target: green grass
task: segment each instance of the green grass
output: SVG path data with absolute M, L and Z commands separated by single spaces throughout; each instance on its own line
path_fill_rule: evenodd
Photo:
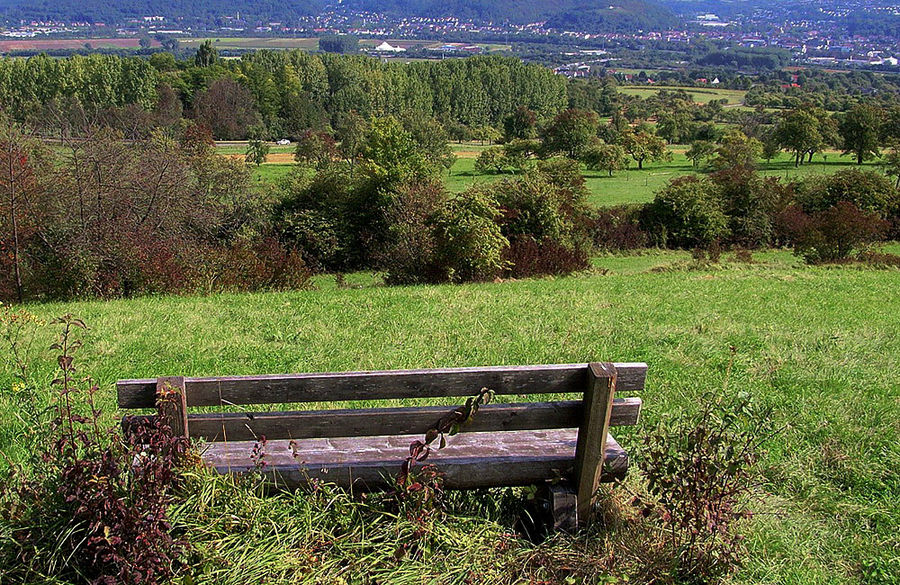
M 900 335 L 896 334 L 900 300 L 896 292 L 900 272 L 852 267 L 805 267 L 783 250 L 756 254 L 757 264 L 736 264 L 726 255 L 722 267 L 691 267 L 687 252 L 649 252 L 635 256 L 601 256 L 594 261 L 598 272 L 571 277 L 460 286 L 381 287 L 372 275 L 353 275 L 350 288 L 336 288 L 332 277 L 318 277 L 313 290 L 279 293 L 170 297 L 32 305 L 27 308 L 43 319 L 70 312 L 89 323 L 80 373 L 93 375 L 101 385 L 101 405 L 114 410 L 114 380 L 172 374 L 213 375 L 572 362 L 599 360 L 646 361 L 649 365 L 643 422 L 619 437 L 625 447 L 634 447 L 646 429 L 680 411 L 693 409 L 701 395 L 725 387 L 731 345 L 737 352 L 728 388 L 750 392 L 759 401 L 774 407 L 776 414 L 762 467 L 764 479 L 753 507 L 761 513 L 748 525 L 750 555 L 737 581 L 747 583 L 859 583 L 867 568 L 897 569 L 900 504 L 900 428 L 897 423 L 900 394 Z M 475 534 L 500 534 L 494 521 L 460 511 L 448 521 L 436 565 L 454 573 L 471 562 L 459 547 Z M 222 545 L 235 559 L 275 549 L 281 559 L 294 541 L 289 531 L 273 535 L 257 527 Z M 51 327 L 42 329 L 34 345 L 32 375 L 43 382 L 51 378 Z M 18 407 L 4 395 L 0 400 L 3 419 L 0 448 L 15 453 L 16 433 L 11 417 Z M 253 522 L 269 526 L 299 502 L 290 499 L 267 504 Z M 341 522 L 329 515 L 315 531 L 325 539 Z M 11 386 L 10 369 L 0 370 L 0 389 Z M 382 534 L 386 527 L 369 518 L 371 532 Z M 442 582 L 425 563 L 420 570 Z M 338 562 L 324 552 L 323 563 Z
M 634 162 L 630 161 L 631 167 L 623 171 L 617 171 L 611 178 L 603 171 L 583 171 L 587 187 L 590 192 L 589 203 L 598 206 L 608 206 L 632 203 L 645 203 L 653 200 L 655 193 L 664 187 L 674 178 L 697 173 L 684 154 L 686 147 L 676 145 L 673 149 L 673 159 L 669 162 L 645 162 L 643 169 L 638 170 Z M 833 173 L 845 169 L 857 167 L 849 157 L 841 157 L 838 152 L 828 152 L 826 161 L 818 154 L 812 163 L 795 168 L 791 156 L 787 153 L 782 153 L 770 162 L 760 161 L 759 172 L 765 176 L 776 176 L 786 180 L 793 180 L 812 175 Z M 445 181 L 449 191 L 460 192 L 474 184 L 481 184 L 513 175 L 478 174 L 474 169 L 474 159 L 459 157 Z M 868 169 L 878 169 L 877 164 L 870 162 L 862 167 Z M 466 145 L 465 150 L 477 150 Z
M 683 90 L 688 93 L 695 102 L 702 103 L 707 103 L 712 100 L 719 100 L 723 99 L 727 100 L 727 104 L 732 105 L 742 104 L 746 93 L 746 90 L 739 90 L 710 87 L 640 86 L 620 86 L 616 88 L 620 93 L 647 98 L 655 95 L 662 90 L 672 91 Z
M 274 184 L 289 174 L 296 165 L 292 163 L 265 163 L 257 167 L 256 165 L 251 168 L 255 181 L 262 186 Z

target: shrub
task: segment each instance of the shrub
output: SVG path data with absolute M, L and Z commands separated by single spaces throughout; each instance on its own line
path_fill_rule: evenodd
M 677 583 L 707 583 L 719 581 L 740 566 L 744 549 L 742 536 L 737 531 L 738 521 L 751 515 L 746 503 L 754 486 L 753 468 L 758 460 L 760 443 L 767 435 L 766 428 L 770 423 L 771 410 L 755 407 L 746 394 L 735 397 L 707 396 L 698 414 L 665 421 L 646 434 L 639 453 L 639 464 L 647 483 L 648 501 L 639 503 L 645 506 L 643 513 L 657 524 L 668 567 L 646 567 L 657 574 L 667 569 Z
M 641 214 L 641 226 L 657 244 L 665 246 L 690 248 L 705 246 L 716 239 L 723 238 L 728 235 L 728 219 L 724 212 L 714 184 L 708 179 L 689 176 L 676 179 L 657 194 L 653 202 L 645 206 Z
M 64 580 L 109 585 L 121 583 L 151 585 L 166 582 L 173 574 L 186 545 L 172 536 L 167 511 L 180 480 L 180 467 L 188 458 L 187 439 L 174 437 L 163 419 L 155 418 L 155 424 L 135 423 L 128 438 L 116 431 L 101 430 L 101 414 L 93 399 L 99 388 L 90 381 L 77 382 L 74 355 L 81 344 L 74 333 L 85 325 L 68 315 L 55 322 L 63 326 L 59 339 L 52 347 L 58 351 L 59 377 L 52 383 L 56 391 L 53 420 L 48 428 L 49 440 L 44 446 L 39 463 L 29 470 L 13 469 L 0 485 L 0 524 L 10 537 L 0 540 L 0 560 L 8 577 L 23 582 Z
M 286 246 L 273 236 L 266 236 L 250 240 L 238 239 L 226 248 L 212 248 L 203 255 L 203 260 L 194 275 L 199 286 L 208 291 L 275 290 L 299 289 L 306 287 L 312 274 L 298 250 Z
M 437 282 L 442 278 L 442 269 L 437 265 L 436 252 L 436 240 L 433 222 L 434 217 L 446 202 L 447 197 L 441 185 L 435 182 L 418 182 L 401 186 L 387 212 L 388 232 L 387 241 L 383 249 L 377 253 L 378 266 L 386 272 L 385 281 L 389 284 L 417 284 Z
M 587 252 L 582 249 L 563 246 L 553 239 L 548 238 L 538 241 L 528 236 L 517 238 L 511 242 L 504 254 L 504 259 L 508 266 L 508 274 L 514 278 L 524 278 L 532 276 L 552 274 L 557 275 L 562 275 L 585 269 L 590 265 Z
M 783 230 L 789 234 L 793 244 L 795 254 L 804 258 L 806 262 L 813 264 L 839 261 L 848 258 L 854 250 L 879 239 L 887 232 L 890 225 L 875 213 L 862 212 L 853 202 L 841 201 L 832 207 L 809 214 L 795 206 L 789 208 L 782 213 L 779 220 Z
M 798 186 L 798 200 L 806 214 L 824 211 L 835 206 L 841 201 L 850 202 L 861 211 L 865 213 L 874 213 L 883 219 L 887 219 L 897 214 L 898 205 L 900 205 L 900 194 L 888 178 L 879 173 L 854 169 L 846 169 L 827 176 L 812 177 L 803 181 Z
M 648 239 L 647 235 L 640 227 L 641 206 L 633 205 L 624 205 L 615 207 L 601 208 L 596 211 L 593 219 L 592 232 L 593 243 L 598 249 L 610 251 L 618 251 L 631 250 L 645 247 Z
M 500 208 L 495 198 L 490 193 L 477 189 L 471 189 L 452 198 L 437 212 L 434 219 L 436 243 L 436 260 L 443 274 L 443 279 L 455 282 L 484 281 L 498 278 L 505 266 L 502 255 L 509 244 L 496 221 L 500 214 Z

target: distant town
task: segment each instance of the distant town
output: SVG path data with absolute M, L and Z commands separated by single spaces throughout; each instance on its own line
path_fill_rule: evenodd
M 792 65 L 899 71 L 900 38 L 877 27 L 850 27 L 846 21 L 853 15 L 864 14 L 871 19 L 900 16 L 900 4 L 876 6 L 861 0 L 852 3 L 818 2 L 813 9 L 798 13 L 797 5 L 788 8 L 777 3 L 730 15 L 710 12 L 680 13 L 680 27 L 662 31 L 592 32 L 555 28 L 542 21 L 523 24 L 507 22 L 480 22 L 458 18 L 398 17 L 371 12 L 357 12 L 335 8 L 314 16 L 296 18 L 293 22 L 256 22 L 238 13 L 218 17 L 216 26 L 186 25 L 185 19 L 150 14 L 121 23 L 88 22 L 20 22 L 0 28 L 0 52 L 10 54 L 49 51 L 115 49 L 170 50 L 191 39 L 216 37 L 315 38 L 330 35 L 349 35 L 372 41 L 360 46 L 360 50 L 382 57 L 442 58 L 496 51 L 516 53 L 552 64 L 558 73 L 571 77 L 591 76 L 599 67 L 624 67 L 641 65 L 627 58 L 630 52 L 652 50 L 670 54 L 653 56 L 662 65 L 686 65 L 682 52 L 701 43 L 720 51 L 740 49 L 786 51 Z

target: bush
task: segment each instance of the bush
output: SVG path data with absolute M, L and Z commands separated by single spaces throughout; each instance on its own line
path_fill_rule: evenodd
M 451 198 L 436 214 L 434 220 L 436 244 L 435 259 L 442 272 L 443 280 L 454 282 L 486 281 L 499 277 L 505 267 L 503 253 L 510 243 L 502 233 L 497 221 L 500 214 L 500 208 L 495 198 L 488 192 L 474 188 Z
M 128 437 L 123 437 L 118 430 L 102 431 L 100 422 L 101 414 L 93 400 L 99 388 L 88 380 L 77 382 L 73 355 L 81 344 L 74 333 L 85 325 L 68 315 L 55 322 L 62 325 L 62 333 L 53 348 L 58 350 L 59 377 L 52 383 L 56 389 L 52 422 L 46 428 L 47 436 L 30 447 L 43 452 L 32 469 L 13 468 L 0 485 L 0 561 L 8 578 L 22 582 L 88 582 L 101 585 L 126 584 L 156 585 L 173 576 L 186 545 L 172 536 L 167 512 L 180 481 L 180 468 L 189 458 L 187 439 L 174 436 L 162 418 L 153 423 L 136 423 Z
M 863 213 L 874 213 L 884 220 L 897 215 L 900 204 L 900 194 L 888 178 L 879 173 L 854 169 L 846 169 L 830 175 L 810 178 L 803 181 L 798 185 L 798 201 L 806 213 L 814 213 L 824 211 L 835 206 L 840 202 L 850 202 Z
M 437 262 L 436 255 L 437 244 L 433 221 L 438 212 L 446 203 L 447 197 L 441 184 L 434 182 L 421 182 L 402 186 L 387 211 L 388 235 L 386 246 L 377 254 L 378 266 L 386 272 L 385 282 L 389 284 L 417 284 L 439 282 L 444 274 Z
M 592 228 L 592 235 L 594 246 L 599 249 L 609 251 L 621 251 L 638 249 L 646 246 L 649 236 L 640 228 L 640 216 L 642 207 L 638 205 L 624 205 L 598 209 L 595 213 Z
M 832 207 L 809 214 L 796 206 L 789 207 L 778 217 L 781 230 L 789 234 L 796 255 L 803 257 L 806 262 L 813 264 L 841 261 L 847 259 L 854 250 L 880 239 L 888 230 L 889 224 L 874 213 L 862 212 L 853 202 L 841 201 Z
M 509 276 L 516 278 L 523 278 L 541 275 L 563 275 L 588 268 L 590 264 L 587 252 L 581 249 L 574 249 L 564 246 L 549 238 L 538 241 L 528 236 L 515 238 L 504 253 L 504 259 L 507 263 Z
M 657 193 L 653 202 L 645 206 L 641 214 L 641 227 L 657 245 L 687 248 L 704 247 L 714 240 L 728 236 L 728 218 L 725 214 L 715 186 L 709 179 L 689 176 L 676 179 L 661 191 Z
M 299 251 L 284 245 L 273 235 L 249 240 L 237 240 L 226 248 L 212 248 L 206 252 L 194 275 L 197 280 L 196 285 L 208 291 L 277 290 L 300 289 L 306 287 L 312 274 Z
M 645 506 L 643 514 L 655 521 L 663 548 L 647 555 L 662 554 L 667 560 L 663 563 L 646 563 L 655 580 L 667 571 L 679 583 L 714 583 L 729 575 L 740 566 L 744 550 L 743 539 L 737 530 L 738 521 L 751 515 L 746 506 L 754 486 L 753 467 L 759 459 L 759 445 L 765 437 L 772 410 L 755 407 L 746 394 L 735 397 L 709 396 L 699 402 L 703 405 L 698 415 L 666 420 L 646 435 L 639 453 L 639 464 L 647 483 L 648 502 L 638 502 Z
M 519 276 L 539 274 L 559 274 L 588 267 L 587 252 L 591 245 L 589 217 L 583 180 L 575 167 L 564 161 L 541 166 L 518 179 L 494 183 L 488 188 L 494 192 L 502 210 L 500 221 L 502 233 L 510 241 L 513 248 L 506 257 L 512 261 L 517 258 L 526 264 L 521 267 L 513 267 L 513 273 Z M 539 259 L 535 254 L 547 253 L 547 258 Z M 578 177 L 572 177 L 569 173 L 576 173 Z M 541 273 L 541 267 L 547 268 Z
M 716 188 L 729 222 L 729 241 L 742 247 L 753 248 L 770 245 L 774 239 L 773 216 L 774 211 L 780 202 L 791 197 L 789 189 L 783 186 L 777 178 L 762 178 L 754 171 L 746 167 L 735 167 L 713 173 L 710 178 Z

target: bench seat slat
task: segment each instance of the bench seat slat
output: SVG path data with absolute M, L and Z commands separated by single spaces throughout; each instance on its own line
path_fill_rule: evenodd
M 482 387 L 492 388 L 499 395 L 517 395 L 583 392 L 587 383 L 588 364 L 560 364 L 552 365 L 512 366 L 359 372 L 293 374 L 281 375 L 191 378 L 185 378 L 188 407 L 238 404 L 261 404 L 446 397 L 475 395 Z M 123 409 L 152 408 L 155 403 L 156 379 L 122 380 L 117 383 L 118 406 Z M 616 392 L 643 390 L 647 366 L 643 363 L 615 363 L 618 374 Z
M 466 433 L 454 436 L 445 449 L 433 452 L 426 462 L 437 466 L 445 475 L 445 488 L 456 489 L 528 485 L 561 478 L 569 478 L 573 474 L 577 429 L 559 429 L 547 431 L 520 431 L 504 433 Z M 309 479 L 316 479 L 355 489 L 382 489 L 389 486 L 398 473 L 408 451 L 409 444 L 419 436 L 381 436 L 361 438 L 326 439 L 307 439 L 296 442 L 296 448 L 292 448 L 287 440 L 271 441 L 267 443 L 264 472 L 275 485 L 290 489 L 307 484 Z M 219 473 L 245 473 L 256 469 L 250 458 L 253 442 L 211 443 L 203 455 L 204 460 Z M 609 434 L 606 446 L 606 466 L 601 481 L 610 481 L 624 477 L 628 464 L 627 454 Z
M 453 409 L 447 406 L 416 407 L 243 413 L 238 412 L 193 414 L 188 417 L 189 436 L 212 442 L 229 441 L 252 441 L 264 436 L 269 440 L 397 435 L 423 435 Z M 507 404 L 490 404 L 482 407 L 472 421 L 463 427 L 464 432 L 535 430 L 579 427 L 583 411 L 583 401 L 543 402 Z M 640 398 L 630 397 L 614 400 L 610 425 L 615 426 L 637 425 L 642 403 Z

